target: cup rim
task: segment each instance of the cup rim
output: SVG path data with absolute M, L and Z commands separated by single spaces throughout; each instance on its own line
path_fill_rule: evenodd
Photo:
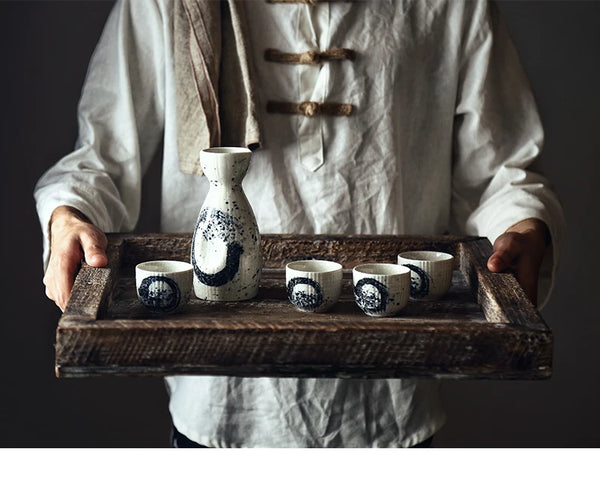
M 136 271 L 146 272 L 156 274 L 158 275 L 181 274 L 193 271 L 193 267 L 191 263 L 177 260 L 152 260 L 148 261 L 145 261 L 136 265 Z
M 404 266 L 392 263 L 363 263 L 353 267 L 353 273 L 372 276 L 390 276 L 401 275 L 410 273 L 410 269 Z
M 439 251 L 421 250 L 416 250 L 414 251 L 409 251 L 403 252 L 398 254 L 398 258 L 418 262 L 439 262 L 450 261 L 454 259 L 454 256 L 451 254 Z
M 317 273 L 322 274 L 331 273 L 342 270 L 343 266 L 338 262 L 327 260 L 310 259 L 306 260 L 299 260 L 290 262 L 286 264 L 286 270 L 290 270 L 305 273 Z M 318 264 L 326 267 L 322 269 L 315 269 L 307 268 L 305 267 L 312 264 Z

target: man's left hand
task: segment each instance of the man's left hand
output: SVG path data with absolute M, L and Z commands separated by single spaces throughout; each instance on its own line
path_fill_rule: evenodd
M 493 252 L 487 263 L 488 269 L 493 272 L 499 272 L 511 270 L 533 304 L 537 306 L 537 288 L 540 268 L 546 248 L 550 240 L 550 233 L 545 223 L 538 219 L 533 218 L 522 221 L 512 226 L 503 234 L 496 239 L 493 246 Z

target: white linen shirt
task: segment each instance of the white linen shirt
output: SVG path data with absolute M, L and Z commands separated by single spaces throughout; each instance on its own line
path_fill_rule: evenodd
M 254 155 L 243 185 L 262 233 L 425 234 L 458 233 L 485 235 L 492 241 L 514 223 L 532 216 L 548 224 L 553 242 L 545 266 L 554 269 L 564 224 L 560 204 L 545 178 L 531 169 L 544 137 L 533 98 L 513 46 L 496 11 L 485 2 L 382 0 L 369 2 L 302 4 L 271 4 L 264 1 L 247 2 L 251 39 L 263 145 Z M 208 189 L 207 178 L 184 174 L 178 169 L 173 59 L 173 6 L 171 0 L 121 1 L 116 4 L 92 59 L 79 106 L 79 137 L 76 149 L 51 168 L 38 182 L 35 195 L 45 240 L 44 261 L 49 260 L 48 222 L 55 207 L 68 204 L 82 211 L 100 228 L 109 232 L 134 230 L 139 214 L 143 176 L 161 139 L 163 146 L 161 229 L 166 232 L 191 232 Z M 207 446 L 304 447 L 386 447 L 415 445 L 435 433 L 445 422 L 436 380 L 410 379 L 354 379 L 238 378 L 203 376 L 175 376 L 167 378 L 173 424 L 189 438 Z M 263 53 L 267 47 L 294 53 L 338 47 L 354 49 L 357 59 L 326 62 L 318 66 L 282 64 L 264 61 Z M 272 114 L 265 109 L 268 100 L 299 103 L 305 101 L 349 103 L 355 107 L 351 117 Z M 540 301 L 545 301 L 550 288 L 545 287 Z

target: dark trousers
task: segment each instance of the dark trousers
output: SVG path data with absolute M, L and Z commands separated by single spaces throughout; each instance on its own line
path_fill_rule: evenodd
M 208 448 L 208 447 L 197 443 L 191 440 L 181 433 L 172 425 L 171 440 L 171 447 L 176 448 Z M 429 448 L 431 445 L 433 440 L 433 436 L 426 440 L 414 446 L 414 448 Z
M 171 447 L 174 448 L 208 448 L 208 447 L 197 443 L 191 440 L 181 433 L 172 425 L 171 438 Z

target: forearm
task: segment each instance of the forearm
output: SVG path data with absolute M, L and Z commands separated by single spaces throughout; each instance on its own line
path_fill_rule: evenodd
M 53 211 L 60 206 L 70 206 L 82 212 L 95 225 L 104 231 L 125 231 L 134 229 L 139 215 L 141 195 L 141 179 L 150 162 L 161 139 L 164 122 L 164 24 L 167 20 L 156 2 L 123 1 L 115 4 L 89 66 L 78 110 L 79 134 L 76 148 L 46 172 L 40 179 L 34 191 L 42 229 L 46 237 Z

